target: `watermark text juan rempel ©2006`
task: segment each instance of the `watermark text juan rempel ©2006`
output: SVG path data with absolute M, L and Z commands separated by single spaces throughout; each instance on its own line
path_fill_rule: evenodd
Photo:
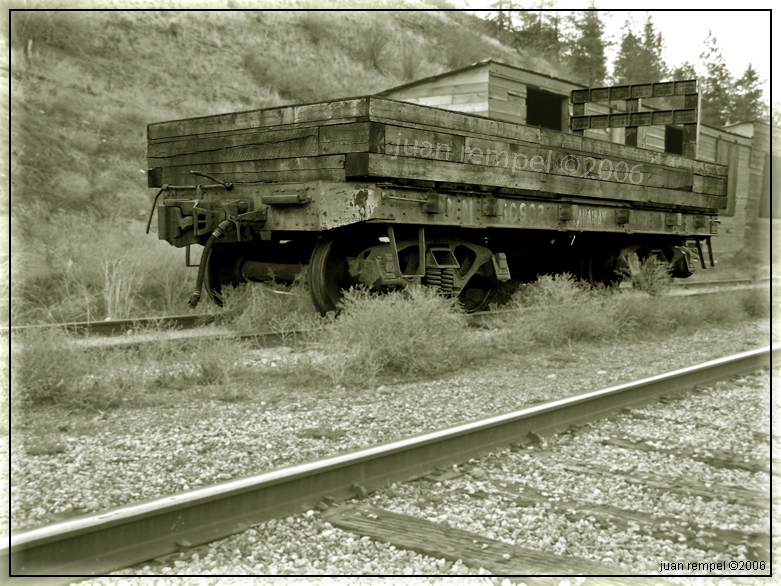
M 642 183 L 644 176 L 639 169 L 643 164 L 636 164 L 631 167 L 624 160 L 616 163 L 606 158 L 598 159 L 588 156 L 564 155 L 559 162 L 553 160 L 553 151 L 548 149 L 547 156 L 540 154 L 530 157 L 523 153 L 509 153 L 505 150 L 488 148 L 484 154 L 482 148 L 462 146 L 459 160 L 453 158 L 455 154 L 449 143 L 434 143 L 424 140 L 419 143 L 415 139 L 411 145 L 410 140 L 405 138 L 402 145 L 401 133 L 399 133 L 391 159 L 395 159 L 400 155 L 497 167 L 510 168 L 512 175 L 521 171 L 530 171 L 549 174 L 553 163 L 566 175 L 592 179 L 611 180 L 638 185 Z
M 748 560 L 730 560 L 714 562 L 667 562 L 660 560 L 659 565 L 659 573 L 676 572 L 682 571 L 689 572 L 697 572 L 703 574 L 711 574 L 715 572 L 756 571 L 770 571 L 770 566 L 768 561 Z

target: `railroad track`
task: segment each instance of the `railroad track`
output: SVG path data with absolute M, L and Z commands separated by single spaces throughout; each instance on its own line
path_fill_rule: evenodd
M 337 502 L 365 495 L 380 487 L 429 475 L 489 452 L 537 441 L 541 437 L 564 431 L 571 427 L 650 402 L 655 398 L 763 368 L 781 352 L 780 345 L 739 354 L 635 382 L 556 401 L 357 451 L 153 500 L 12 534 L 9 547 L 0 548 L 0 572 L 12 572 L 14 576 L 81 576 L 104 573 L 239 533 L 258 523 L 313 509 L 327 496 Z
M 77 336 L 116 337 L 139 331 L 144 332 L 152 328 L 162 328 L 172 330 L 190 330 L 214 324 L 218 316 L 211 314 L 190 314 L 186 315 L 96 321 L 55 324 L 62 329 Z M 711 282 L 698 282 L 676 281 L 673 287 L 685 295 L 710 294 L 731 287 L 760 286 L 771 283 L 771 279 L 733 279 Z M 255 339 L 267 346 L 277 345 L 290 337 L 294 337 L 302 332 L 295 331 L 286 332 L 285 336 L 273 331 L 264 332 L 241 333 L 224 329 L 204 335 L 221 337 Z M 518 310 L 496 310 L 471 313 L 468 317 L 470 325 L 479 326 L 487 319 L 498 314 Z M 10 328 L 12 333 L 52 327 L 52 325 L 36 325 L 32 326 L 14 326 Z M 133 345 L 145 343 L 144 337 L 127 338 L 122 341 L 113 342 L 113 345 Z M 199 337 L 195 335 L 179 334 L 179 338 Z
M 769 499 L 769 428 L 760 402 L 769 390 L 765 373 L 758 373 L 670 397 L 639 409 L 625 409 L 615 417 L 573 429 L 528 447 L 519 445 L 409 483 L 379 490 L 368 498 L 324 510 L 323 519 L 343 532 L 340 541 L 366 538 L 438 560 L 461 563 L 473 570 L 481 568 L 495 574 L 549 574 L 555 572 L 568 575 L 653 574 L 771 575 Z M 240 548 L 263 559 L 263 547 L 245 546 L 244 535 L 226 540 L 226 549 Z M 704 563 L 704 567 L 691 568 L 691 562 Z

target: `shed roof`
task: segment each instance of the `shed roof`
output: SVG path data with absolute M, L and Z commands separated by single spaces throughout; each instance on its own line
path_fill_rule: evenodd
M 529 73 L 565 83 L 569 84 L 578 88 L 584 88 L 588 87 L 577 82 L 552 76 L 528 69 L 521 68 L 513 65 L 490 59 L 486 59 L 458 69 L 444 72 L 440 74 L 424 78 L 417 80 L 379 92 L 377 95 L 383 96 L 400 90 L 407 89 L 421 85 L 450 76 L 459 74 L 469 70 L 485 67 L 494 64 L 513 69 L 522 72 Z

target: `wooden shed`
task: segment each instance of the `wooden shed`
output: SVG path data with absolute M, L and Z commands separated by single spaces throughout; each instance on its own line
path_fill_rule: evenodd
M 460 69 L 425 78 L 380 92 L 381 96 L 413 103 L 484 116 L 493 119 L 539 127 L 568 133 L 572 107 L 570 97 L 573 90 L 586 88 L 582 84 L 486 59 Z M 738 252 L 745 246 L 767 246 L 771 212 L 770 175 L 770 125 L 762 122 L 750 122 L 721 128 L 699 124 L 697 159 L 729 166 L 728 207 L 720 215 L 722 222 L 719 238 L 714 239 L 714 248 L 717 252 L 730 254 Z M 682 154 L 682 127 L 677 125 L 639 127 L 637 135 L 637 147 L 675 154 Z M 585 137 L 625 144 L 624 128 L 607 129 L 589 129 L 584 132 Z M 612 103 L 586 103 L 586 115 L 605 114 L 625 111 L 626 104 L 619 100 Z M 655 110 L 652 103 L 641 102 L 640 111 Z M 773 128 L 773 135 L 781 131 Z

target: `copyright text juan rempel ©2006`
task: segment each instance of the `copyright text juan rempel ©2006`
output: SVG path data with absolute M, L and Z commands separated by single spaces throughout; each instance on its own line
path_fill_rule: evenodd
M 659 560 L 659 574 L 663 573 L 681 571 L 688 571 L 700 573 L 707 573 L 731 571 L 765 571 L 769 569 L 769 562 L 752 560 L 734 560 L 715 562 L 667 562 Z

